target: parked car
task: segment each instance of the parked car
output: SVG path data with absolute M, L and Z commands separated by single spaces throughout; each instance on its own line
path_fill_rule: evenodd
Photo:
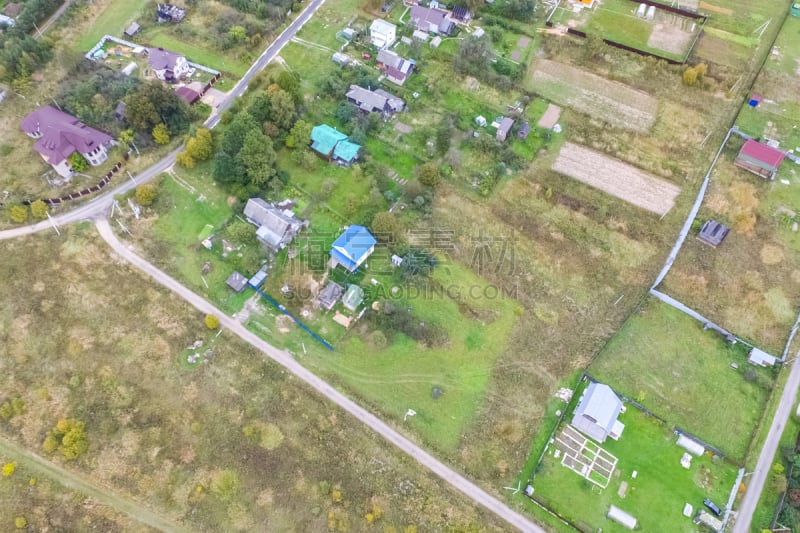
M 719 517 L 722 513 L 721 509 L 712 501 L 710 499 L 706 498 L 703 503 L 704 503 L 705 507 L 707 508 L 717 516 Z

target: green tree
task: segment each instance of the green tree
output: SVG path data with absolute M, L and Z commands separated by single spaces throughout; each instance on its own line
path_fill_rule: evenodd
M 236 156 L 243 146 L 246 136 L 251 132 L 255 131 L 260 133 L 261 129 L 260 125 L 249 112 L 244 111 L 236 114 L 225 130 L 220 141 L 220 149 L 232 157 Z
M 83 422 L 73 419 L 60 419 L 54 428 L 49 431 L 43 444 L 45 451 L 52 452 L 58 449 L 66 460 L 72 460 L 77 458 L 88 450 L 89 443 L 85 431 L 85 427 Z
M 292 148 L 309 145 L 312 128 L 312 125 L 304 120 L 297 120 L 286 137 L 286 147 Z
M 218 317 L 212 314 L 206 314 L 204 321 L 207 328 L 213 330 L 218 329 L 220 324 Z
M 20 515 L 15 518 L 15 525 L 16 529 L 25 529 L 27 526 L 27 519 L 23 516 Z
M 10 210 L 10 217 L 13 222 L 19 223 L 23 223 L 27 220 L 28 216 L 28 210 L 25 206 L 19 205 L 13 205 Z
M 121 131 L 118 137 L 118 141 L 125 146 L 129 145 L 134 141 L 135 135 L 133 129 L 126 129 Z
M 296 113 L 294 101 L 291 95 L 287 92 L 283 90 L 279 90 L 271 95 L 271 111 L 270 118 L 280 129 L 285 131 L 290 128 L 295 118 Z
M 186 149 L 176 155 L 176 162 L 180 165 L 184 167 L 189 169 L 194 168 L 195 164 L 196 164 L 194 159 Z M 189 144 L 187 143 L 187 149 Z
M 490 69 L 491 61 L 496 56 L 492 49 L 488 38 L 484 37 L 477 38 L 473 37 L 467 37 L 460 42 L 458 53 L 453 61 L 453 66 L 456 71 L 461 73 L 483 78 L 485 73 Z
M 397 242 L 401 227 L 399 222 L 393 214 L 387 211 L 383 211 L 376 214 L 373 218 L 370 227 L 376 238 L 384 242 Z
M 170 141 L 170 133 L 165 123 L 159 123 L 153 128 L 152 132 L 152 136 L 156 144 L 161 145 L 167 145 Z
M 67 158 L 69 165 L 73 172 L 81 173 L 86 171 L 89 166 L 88 162 L 83 155 L 76 151 Z
M 214 163 L 213 178 L 220 183 L 242 183 L 245 179 L 244 170 L 241 166 L 231 155 L 224 151 L 219 151 L 214 157 Z
M 440 183 L 441 178 L 439 166 L 434 162 L 428 162 L 418 167 L 418 180 L 424 185 L 434 188 Z
M 137 187 L 135 191 L 135 196 L 137 203 L 143 206 L 151 206 L 157 194 L 156 188 L 153 184 L 149 183 L 145 183 Z
M 403 261 L 401 267 L 403 274 L 408 277 L 417 276 L 424 276 L 430 274 L 438 264 L 438 259 L 434 255 L 419 249 L 412 249 L 403 257 Z
M 249 182 L 255 185 L 260 186 L 266 185 L 276 173 L 275 165 L 277 158 L 273 148 L 272 141 L 262 133 L 258 131 L 251 131 L 247 135 L 241 148 L 236 158 L 246 171 Z
M 49 207 L 43 200 L 39 199 L 31 203 L 30 207 L 31 213 L 35 218 L 42 219 L 46 218 L 49 211 Z
M 186 145 L 186 152 L 196 161 L 207 161 L 213 154 L 213 139 L 210 131 L 205 128 L 199 128 L 194 137 L 190 138 Z
M 256 244 L 256 227 L 246 222 L 236 221 L 229 225 L 226 229 L 227 235 L 235 242 L 243 244 Z
M 244 41 L 247 37 L 247 30 L 242 26 L 238 25 L 234 25 L 229 28 L 228 33 L 234 41 L 239 42 Z
M 139 85 L 135 91 L 125 97 L 126 107 L 126 122 L 134 129 L 141 132 L 150 132 L 157 125 L 163 122 L 171 133 L 175 134 L 184 132 L 190 123 L 191 115 L 187 104 L 181 100 L 171 88 L 158 81 L 150 81 Z

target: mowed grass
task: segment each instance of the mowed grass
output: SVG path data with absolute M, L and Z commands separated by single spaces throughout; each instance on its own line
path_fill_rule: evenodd
M 246 73 L 251 64 L 250 60 L 245 58 L 235 59 L 229 54 L 216 50 L 201 40 L 188 40 L 169 34 L 169 27 L 155 27 L 141 33 L 140 41 L 147 42 L 150 46 L 161 47 L 185 55 L 188 61 L 200 64 L 240 78 Z
M 148 3 L 144 0 L 111 0 L 89 28 L 85 30 L 75 44 L 75 49 L 82 53 L 86 53 L 105 35 L 122 36 L 123 32 L 131 22 L 135 21 Z
M 731 346 L 712 330 L 704 331 L 700 322 L 651 297 L 612 339 L 588 369 L 590 374 L 628 397 L 648 406 L 670 423 L 698 436 L 736 460 L 743 460 L 760 419 L 772 382 L 771 371 L 754 367 L 746 362 L 747 347 Z M 753 372 L 752 378 L 745 379 L 745 372 Z M 732 369 L 730 363 L 737 363 L 739 370 Z
M 324 531 L 332 519 L 335 529 L 370 532 L 377 526 L 400 530 L 413 525 L 421 531 L 499 529 L 503 526 L 346 413 L 329 403 L 277 365 L 224 331 L 212 344 L 201 314 L 115 256 L 89 224 L 63 228 L 61 236 L 44 233 L 0 244 L 4 258 L 0 275 L 15 282 L 6 286 L 7 301 L 0 311 L 0 333 L 5 353 L 0 363 L 0 401 L 20 396 L 27 410 L 0 428 L 2 433 L 30 450 L 60 463 L 59 455 L 42 452 L 42 437 L 62 416 L 83 420 L 90 445 L 85 456 L 64 466 L 195 531 Z M 74 530 L 100 528 L 114 531 L 114 522 L 97 522 L 105 513 L 92 503 L 87 510 L 58 486 L 51 495 L 46 487 L 28 487 L 26 470 L 20 465 L 20 477 L 0 480 L 15 487 L 11 497 L 0 487 L 1 522 L 22 503 L 39 510 L 29 516 L 29 528 L 46 529 L 63 516 L 59 526 Z M 214 348 L 209 362 L 189 369 L 177 359 L 198 338 Z M 371 528 L 364 516 L 378 506 L 383 517 Z M 333 489 L 341 491 L 341 502 L 332 496 Z M 119 522 L 121 529 L 132 530 L 125 522 Z
M 683 468 L 679 462 L 685 450 L 675 444 L 676 438 L 670 428 L 628 404 L 626 412 L 618 418 L 626 426 L 619 441 L 609 439 L 600 446 L 618 459 L 616 468 L 620 475 L 613 475 L 607 488 L 603 489 L 592 484 L 570 469 L 561 465 L 561 458 L 556 459 L 554 454 L 557 444 L 551 443 L 532 482 L 535 490 L 534 498 L 588 530 L 621 533 L 629 530 L 605 517 L 611 504 L 636 517 L 641 531 L 679 532 L 702 531 L 688 518 L 682 515 L 683 505 L 688 502 L 696 509 L 702 509 L 703 498 L 709 498 L 722 507 L 726 503 L 736 478 L 736 467 L 717 458 L 713 460 L 707 456 L 693 457 L 690 469 Z M 623 497 L 618 493 L 623 482 L 627 484 Z M 632 477 L 633 470 L 637 472 L 636 478 Z M 566 424 L 572 415 L 567 415 Z

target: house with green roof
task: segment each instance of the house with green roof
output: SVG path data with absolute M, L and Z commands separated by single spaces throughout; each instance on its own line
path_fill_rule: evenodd
M 361 146 L 348 140 L 348 136 L 325 123 L 314 127 L 311 133 L 311 148 L 320 155 L 324 157 L 329 161 L 335 161 L 340 164 L 349 165 L 357 160 Z

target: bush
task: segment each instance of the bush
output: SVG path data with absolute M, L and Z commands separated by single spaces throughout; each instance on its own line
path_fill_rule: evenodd
M 31 213 L 34 217 L 40 219 L 46 219 L 49 211 L 49 206 L 45 202 L 41 200 L 37 200 L 32 202 L 30 206 Z
M 218 328 L 219 328 L 219 320 L 215 315 L 211 314 L 207 314 L 205 317 L 205 324 L 208 328 L 209 329 L 214 330 Z
M 10 212 L 10 217 L 12 221 L 18 223 L 23 223 L 27 221 L 28 215 L 28 209 L 24 206 L 20 205 L 16 205 L 11 207 Z
M 147 183 L 138 186 L 135 191 L 135 196 L 136 200 L 140 205 L 144 206 L 148 206 L 152 205 L 157 193 L 156 189 L 154 185 L 149 183 Z

